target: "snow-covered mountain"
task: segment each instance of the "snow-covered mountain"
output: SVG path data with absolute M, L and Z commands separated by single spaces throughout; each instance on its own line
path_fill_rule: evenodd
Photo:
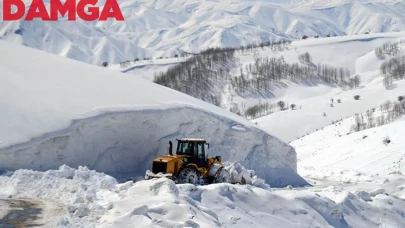
M 367 33 L 405 31 L 405 3 L 401 1 L 327 1 L 298 1 L 287 4 L 277 4 L 266 1 L 234 0 L 223 1 L 215 0 L 161 0 L 157 1 L 149 0 L 120 0 L 119 3 L 125 18 L 124 22 L 109 21 L 105 22 L 86 22 L 80 21 L 70 22 L 63 19 L 57 22 L 43 22 L 39 20 L 28 22 L 23 20 L 12 22 L 0 21 L 0 38 L 7 41 L 24 45 L 66 57 L 98 65 L 105 61 L 112 63 L 146 57 L 169 57 L 186 52 L 196 52 L 211 47 L 239 46 L 264 41 L 275 41 L 283 39 L 300 39 L 304 36 L 350 35 Z M 99 1 L 98 5 L 103 5 L 104 1 Z M 25 0 L 28 6 L 30 1 Z

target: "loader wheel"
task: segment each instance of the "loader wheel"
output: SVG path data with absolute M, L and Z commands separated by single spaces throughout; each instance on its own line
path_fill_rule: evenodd
M 215 183 L 231 183 L 231 178 L 230 173 L 225 169 L 223 168 L 219 170 L 215 177 L 214 182 Z
M 200 177 L 200 175 L 194 168 L 188 167 L 181 170 L 178 176 L 178 183 L 181 184 L 188 183 L 196 185 L 198 185 Z

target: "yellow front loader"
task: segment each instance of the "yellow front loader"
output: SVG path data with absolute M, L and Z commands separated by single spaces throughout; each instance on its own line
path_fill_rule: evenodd
M 151 170 L 147 170 L 145 178 L 148 179 L 166 177 L 180 184 L 185 183 L 189 183 L 197 185 L 216 183 L 231 183 L 231 178 L 229 172 L 225 169 L 220 156 L 208 158 L 206 152 L 210 145 L 203 139 L 182 138 L 184 139 L 177 139 L 176 153 L 173 155 L 173 146 L 171 140 L 169 143 L 169 154 L 161 156 L 153 160 Z

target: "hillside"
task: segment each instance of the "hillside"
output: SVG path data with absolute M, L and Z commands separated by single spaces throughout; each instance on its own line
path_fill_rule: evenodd
M 185 61 L 181 58 L 177 58 L 180 64 L 164 68 L 153 67 L 156 71 L 146 71 L 136 65 L 127 72 L 133 75 L 141 75 L 145 78 L 153 78 L 156 83 L 166 86 L 206 101 L 251 119 L 264 129 L 268 130 L 284 141 L 289 142 L 330 124 L 335 121 L 360 113 L 372 108 L 377 104 L 381 104 L 388 100 L 393 100 L 403 94 L 404 83 L 402 81 L 405 63 L 402 56 L 405 55 L 405 33 L 385 33 L 376 34 L 316 39 L 277 44 L 266 44 L 262 47 L 248 47 L 241 49 L 212 49 L 204 51 L 200 55 L 191 57 Z M 383 65 L 388 69 L 384 74 L 381 70 Z M 357 95 L 361 96 L 358 101 L 353 98 Z M 175 59 L 159 61 L 173 62 Z M 161 70 L 165 73 L 155 73 Z
M 404 150 L 405 146 L 403 133 L 405 122 L 403 118 L 394 122 L 384 125 L 367 129 L 357 132 L 351 133 L 351 126 L 355 124 L 354 117 L 352 117 L 336 123 L 336 124 L 328 126 L 316 132 L 294 141 L 290 144 L 296 149 L 298 156 L 300 174 L 313 173 L 313 170 L 309 171 L 305 169 L 311 168 L 316 164 L 316 169 L 322 173 L 322 171 L 327 172 L 338 170 L 351 170 L 368 175 L 377 175 L 385 176 L 394 173 L 405 174 L 405 154 Z
M 297 106 L 296 110 L 288 110 L 272 114 L 255 120 L 260 126 L 275 133 L 280 138 L 289 142 L 303 136 L 311 133 L 341 119 L 352 116 L 357 113 L 361 113 L 373 108 L 389 100 L 394 100 L 399 96 L 404 96 L 405 81 L 401 80 L 393 82 L 395 85 L 387 89 L 385 86 L 384 77 L 380 70 L 382 64 L 392 57 L 386 56 L 382 59 L 375 55 L 375 48 L 381 46 L 388 39 L 374 38 L 369 37 L 364 39 L 356 39 L 333 43 L 326 45 L 315 45 L 306 47 L 303 51 L 307 51 L 313 55 L 314 62 L 319 61 L 324 61 L 336 66 L 346 66 L 352 69 L 353 75 L 357 75 L 360 80 L 360 87 L 348 90 L 324 85 L 316 86 L 311 86 L 293 85 L 281 90 L 277 94 L 277 99 L 296 104 Z M 403 34 L 392 40 L 398 42 L 405 36 Z M 402 43 L 399 56 L 404 55 L 404 46 Z M 357 95 L 361 96 L 358 101 L 353 98 Z M 336 55 L 345 56 L 341 58 L 336 58 Z M 284 128 L 288 123 L 289 129 Z
M 373 33 L 405 31 L 405 3 L 401 1 L 333 1 L 298 1 L 288 4 L 277 4 L 266 1 L 234 0 L 225 1 L 169 0 L 152 1 L 148 0 L 137 0 L 133 1 L 119 0 L 120 7 L 125 18 L 124 22 L 109 21 L 103 22 L 85 22 L 81 21 L 71 22 L 62 19 L 57 22 L 43 22 L 39 20 L 32 22 L 22 21 L 8 22 L 0 21 L 0 39 L 38 49 L 62 56 L 98 65 L 106 61 L 112 64 L 122 61 L 147 58 L 172 57 L 186 53 L 196 53 L 211 47 L 233 47 L 266 41 L 275 41 L 287 39 L 301 39 L 304 35 L 325 37 L 329 35 L 338 36 Z M 98 5 L 103 5 L 105 1 L 99 1 Z M 23 0 L 29 5 L 29 0 Z M 49 4 L 49 0 L 44 1 Z

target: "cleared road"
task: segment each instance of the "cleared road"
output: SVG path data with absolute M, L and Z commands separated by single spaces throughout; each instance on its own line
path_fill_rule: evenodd
M 26 199 L 0 199 L 0 228 L 13 228 L 36 227 L 55 227 L 61 216 L 65 214 L 64 207 L 54 202 L 42 201 L 38 200 Z

